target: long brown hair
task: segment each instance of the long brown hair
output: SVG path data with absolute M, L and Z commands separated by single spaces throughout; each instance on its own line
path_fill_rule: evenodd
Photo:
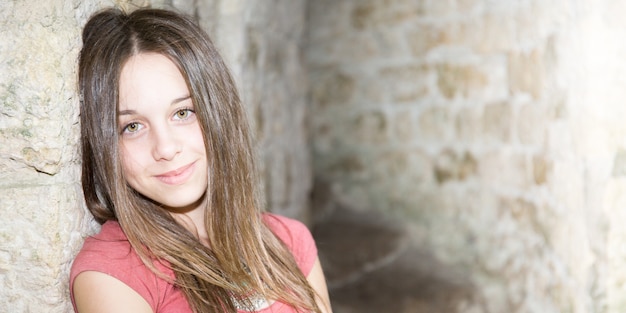
M 246 117 L 235 85 L 228 69 L 208 36 L 192 19 L 172 11 L 153 9 L 141 9 L 128 13 L 115 9 L 108 9 L 92 15 L 83 30 L 83 45 L 79 59 L 79 87 L 81 106 L 82 184 L 88 208 L 98 222 L 117 220 L 134 248 L 147 266 L 162 278 L 168 279 L 154 267 L 154 261 L 166 261 L 176 274 L 173 283 L 180 287 L 195 312 L 237 312 L 237 303 L 249 303 L 247 295 L 254 294 L 270 299 L 282 301 L 300 310 L 320 312 L 315 302 L 315 294 L 286 247 L 271 232 L 260 217 L 261 205 L 257 176 Z M 209 164 L 205 223 L 210 249 L 201 244 L 194 234 L 181 225 L 160 205 L 139 194 L 126 184 L 120 162 L 117 119 L 119 80 L 122 67 L 131 56 L 148 52 L 163 54 L 176 64 L 186 81 L 202 129 Z

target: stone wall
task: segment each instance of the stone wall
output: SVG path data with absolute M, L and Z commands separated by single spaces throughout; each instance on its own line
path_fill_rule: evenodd
M 619 1 L 602 0 L 564 1 L 512 1 L 462 0 L 431 1 L 319 0 L 308 2 L 309 32 L 307 50 L 310 75 L 312 157 L 316 179 L 331 188 L 336 203 L 366 212 L 380 212 L 409 224 L 412 244 L 465 274 L 476 287 L 476 301 L 459 306 L 458 312 L 622 312 L 626 310 L 624 230 L 619 221 L 626 217 L 625 191 L 626 101 L 623 78 L 626 74 L 624 4 Z
M 249 110 L 251 123 L 255 132 L 260 168 L 263 178 L 267 206 L 271 211 L 308 221 L 308 198 L 312 183 L 305 118 L 306 109 L 307 75 L 302 54 L 304 35 L 306 1 L 302 0 L 246 0 L 230 1 L 208 0 L 198 1 L 193 6 L 187 1 L 173 1 L 172 5 L 197 17 L 199 21 L 214 37 L 216 43 L 229 63 L 239 83 L 242 97 Z
M 87 17 L 98 9 L 113 4 L 110 0 L 20 1 L 0 1 L 0 138 L 0 249 L 0 312 L 71 312 L 68 294 L 67 276 L 72 259 L 86 235 L 98 229 L 84 208 L 79 184 L 78 127 L 78 110 L 75 90 L 76 58 L 80 45 L 80 31 Z M 309 157 L 306 147 L 306 126 L 304 122 L 306 79 L 300 45 L 304 28 L 305 1 L 234 1 L 204 0 L 194 1 L 138 0 L 134 1 L 114 1 L 118 5 L 130 8 L 147 4 L 159 7 L 173 7 L 195 16 L 213 36 L 240 83 L 241 93 L 251 112 L 250 118 L 256 133 L 269 210 L 303 219 L 307 218 L 307 198 L 311 183 Z
M 0 96 L 0 187 L 0 306 L 4 312 L 69 312 L 66 283 L 69 263 L 81 241 L 81 235 L 90 228 L 81 203 L 78 181 L 77 128 L 78 115 L 77 100 L 74 90 L 76 55 L 80 45 L 79 29 L 86 16 L 98 6 L 97 1 L 84 2 L 80 1 L 1 1 L 0 7 Z

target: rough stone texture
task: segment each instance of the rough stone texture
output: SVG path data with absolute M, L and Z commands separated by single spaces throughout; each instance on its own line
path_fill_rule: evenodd
M 308 201 L 312 183 L 310 156 L 308 146 L 308 132 L 306 124 L 308 80 L 303 53 L 306 1 L 302 0 L 247 0 L 242 3 L 244 22 L 241 26 L 243 32 L 242 59 L 235 62 L 241 66 L 241 77 L 243 98 L 251 113 L 253 127 L 256 131 L 256 136 L 268 210 L 309 222 Z
M 78 102 L 75 92 L 76 58 L 80 45 L 80 31 L 87 17 L 100 8 L 114 4 L 130 10 L 138 6 L 173 7 L 196 17 L 202 26 L 209 31 L 232 68 L 240 84 L 242 96 L 252 113 L 250 118 L 256 133 L 269 210 L 306 220 L 311 179 L 305 122 L 306 74 L 301 53 L 304 28 L 305 1 L 235 1 L 205 0 L 200 1 L 158 0 L 107 1 L 103 0 L 25 1 L 0 1 L 0 104 L 0 214 L 4 217 L 0 227 L 0 312 L 71 312 L 67 281 L 70 264 L 84 237 L 98 228 L 84 208 L 79 184 L 78 129 Z
M 68 301 L 67 277 L 71 261 L 82 241 L 82 235 L 92 229 L 92 224 L 85 218 L 78 184 L 77 141 L 77 102 L 74 90 L 75 80 L 75 58 L 79 45 L 79 27 L 89 13 L 97 7 L 97 1 L 46 1 L 3 1 L 0 6 L 0 95 L 0 211 L 3 222 L 0 227 L 0 306 L 4 312 L 69 312 L 71 307 Z
M 626 216 L 624 168 L 626 93 L 624 89 L 626 43 L 619 39 L 626 35 L 625 2 L 610 0 L 558 1 L 513 1 L 457 0 L 435 1 L 318 0 L 308 2 L 308 44 L 306 49 L 310 73 L 312 157 L 315 175 L 334 192 L 325 195 L 364 214 L 378 212 L 408 224 L 410 243 L 416 247 L 415 266 L 405 271 L 419 276 L 421 263 L 434 259 L 442 266 L 432 266 L 433 271 L 443 267 L 470 281 L 476 293 L 448 312 L 624 312 L 626 308 L 625 228 L 619 224 Z M 353 297 L 377 307 L 365 275 L 358 286 L 341 290 L 338 297 Z M 341 300 L 337 312 L 363 312 L 367 306 L 347 306 Z M 432 299 L 454 287 L 445 284 Z M 409 305 L 389 311 L 413 312 Z M 420 302 L 415 300 L 413 310 L 420 312 Z M 410 301 L 398 295 L 397 301 Z
M 256 138 L 258 157 L 267 208 L 272 211 L 308 222 L 308 199 L 312 182 L 310 159 L 307 143 L 307 126 L 305 122 L 307 86 L 307 74 L 302 53 L 305 25 L 306 1 L 269 1 L 239 0 L 235 1 L 201 0 L 192 5 L 185 1 L 171 1 L 173 6 L 198 18 L 199 22 L 211 35 L 227 61 L 239 85 L 242 98 L 249 111 L 249 119 Z

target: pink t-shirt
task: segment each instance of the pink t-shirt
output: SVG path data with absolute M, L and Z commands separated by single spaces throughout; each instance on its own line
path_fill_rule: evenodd
M 73 282 L 77 275 L 85 271 L 95 271 L 104 273 L 121 281 L 134 290 L 146 300 L 155 313 L 179 313 L 192 312 L 186 299 L 181 291 L 173 285 L 158 277 L 145 266 L 130 245 L 119 224 L 114 221 L 109 221 L 102 225 L 101 231 L 96 235 L 86 239 L 82 248 L 73 263 L 70 276 L 70 291 L 73 303 Z M 289 248 L 303 274 L 308 277 L 317 257 L 317 250 L 310 232 L 304 224 L 296 220 L 273 214 L 265 213 L 262 217 L 269 227 Z M 257 312 L 268 313 L 284 313 L 295 312 L 292 308 L 280 302 L 275 302 L 270 306 Z M 164 265 L 156 263 L 157 268 L 170 277 L 174 278 L 174 273 Z

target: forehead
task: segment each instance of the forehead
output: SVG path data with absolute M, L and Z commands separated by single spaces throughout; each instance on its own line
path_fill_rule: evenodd
M 158 104 L 164 102 L 169 102 L 174 99 L 190 95 L 185 79 L 176 65 L 167 57 L 163 55 L 154 53 L 142 53 L 134 55 L 128 59 L 122 68 L 119 84 L 119 96 L 120 110 L 133 109 L 138 106 L 151 105 Z

